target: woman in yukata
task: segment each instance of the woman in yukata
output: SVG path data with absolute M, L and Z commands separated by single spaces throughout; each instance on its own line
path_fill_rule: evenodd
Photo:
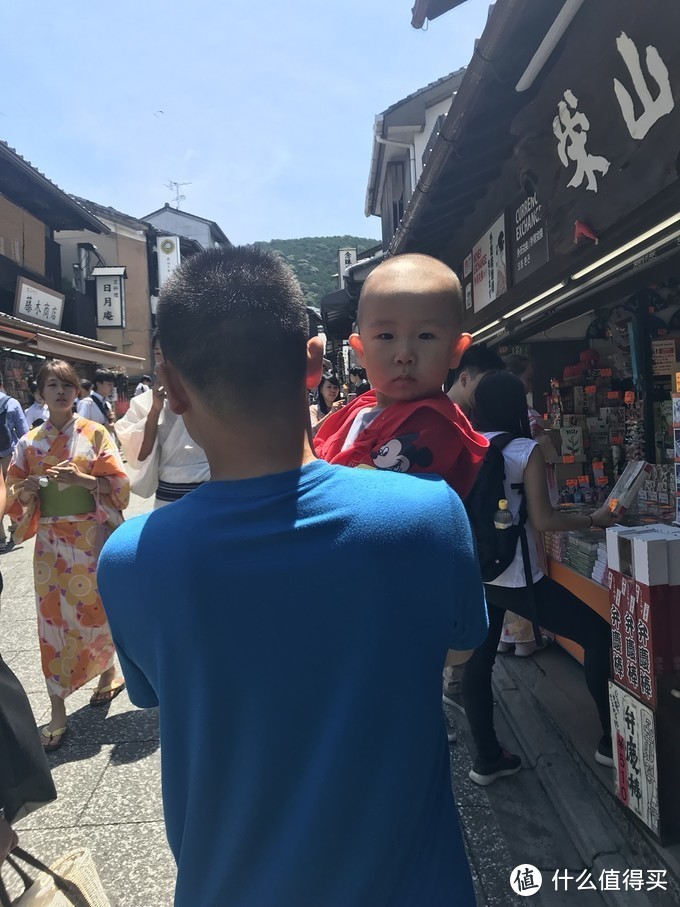
M 81 383 L 71 365 L 59 360 L 45 363 L 36 380 L 49 411 L 48 420 L 19 439 L 8 472 L 8 511 L 17 521 L 16 539 L 25 540 L 35 536 L 34 569 L 41 660 L 51 704 L 51 720 L 41 731 L 44 749 L 50 751 L 61 747 L 67 730 L 65 698 L 98 676 L 100 681 L 89 702 L 93 707 L 107 704 L 124 689 L 124 681 L 115 677 L 113 642 L 96 584 L 96 565 L 101 548 L 113 529 L 123 522 L 122 511 L 128 504 L 129 482 L 117 450 L 106 427 L 73 414 L 72 408 Z

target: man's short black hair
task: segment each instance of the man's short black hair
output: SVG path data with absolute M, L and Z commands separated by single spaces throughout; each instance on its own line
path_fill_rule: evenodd
M 298 397 L 304 387 L 309 321 L 301 288 L 291 269 L 276 255 L 254 245 L 205 250 L 184 261 L 164 286 L 160 295 L 157 316 L 159 340 L 165 359 L 175 367 L 191 386 L 204 395 L 213 409 L 221 410 L 226 401 L 241 407 L 254 400 L 264 402 L 276 394 L 283 404 Z
M 115 382 L 116 376 L 112 371 L 104 369 L 98 369 L 95 374 L 94 381 L 95 387 L 100 383 L 111 381 L 111 382 Z
M 93 386 L 92 382 L 88 379 L 84 378 L 80 380 L 80 387 L 84 390 L 91 391 Z
M 463 354 L 457 368 L 450 372 L 451 384 L 455 384 L 463 371 L 467 372 L 471 377 L 475 377 L 481 373 L 496 371 L 506 369 L 502 358 L 495 352 L 489 349 L 483 344 L 476 344 L 469 347 Z

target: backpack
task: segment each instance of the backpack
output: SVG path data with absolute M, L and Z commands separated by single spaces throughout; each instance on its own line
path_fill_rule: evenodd
M 490 440 L 490 444 L 472 489 L 464 502 L 475 540 L 478 558 L 483 582 L 490 582 L 498 578 L 510 565 L 514 560 L 521 534 L 525 535 L 524 528 L 527 516 L 523 487 L 519 488 L 522 501 L 519 517 L 519 523 L 501 530 L 497 529 L 494 524 L 494 515 L 498 509 L 499 501 L 506 498 L 504 483 L 505 477 L 505 463 L 503 450 L 512 439 L 511 434 L 503 433 L 496 436 Z
M 11 449 L 13 440 L 11 431 L 7 423 L 9 398 L 8 395 L 0 404 L 0 453 Z
M 496 529 L 494 519 L 500 500 L 506 499 L 505 484 L 505 461 L 503 450 L 513 439 L 509 433 L 501 433 L 490 439 L 490 444 L 472 489 L 464 502 L 473 534 L 483 583 L 488 583 L 498 578 L 512 563 L 516 556 L 518 540 L 520 545 L 527 587 L 533 610 L 532 625 L 537 646 L 543 645 L 538 623 L 533 588 L 533 580 L 525 525 L 528 517 L 523 483 L 513 484 L 512 488 L 518 491 L 520 496 L 519 522 L 503 529 Z

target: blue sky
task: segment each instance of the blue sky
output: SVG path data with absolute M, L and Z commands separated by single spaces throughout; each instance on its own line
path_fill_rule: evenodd
M 5 41 L 3 50 L 4 90 L 0 105 L 0 136 L 65 190 L 140 217 L 171 201 L 168 180 L 188 181 L 183 209 L 217 221 L 234 243 L 312 235 L 352 234 L 378 238 L 380 222 L 363 214 L 374 116 L 407 94 L 467 63 L 486 20 L 489 0 L 470 0 L 417 32 L 410 25 L 411 0 L 250 0 L 195 0 L 191 3 L 119 0 L 116 4 L 63 0 L 59 4 L 22 0 L 3 9 Z

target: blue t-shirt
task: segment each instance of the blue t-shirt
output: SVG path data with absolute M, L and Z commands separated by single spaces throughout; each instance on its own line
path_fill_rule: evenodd
M 143 707 L 160 706 L 163 801 L 168 838 L 179 868 L 175 902 L 178 907 L 454 907 L 473 907 L 475 900 L 450 783 L 449 756 L 441 704 L 441 675 L 447 649 L 475 648 L 487 635 L 486 609 L 468 521 L 458 496 L 440 479 L 345 468 L 315 461 L 298 470 L 248 480 L 208 483 L 174 504 L 123 524 L 107 543 L 99 561 L 98 582 L 133 703 Z

